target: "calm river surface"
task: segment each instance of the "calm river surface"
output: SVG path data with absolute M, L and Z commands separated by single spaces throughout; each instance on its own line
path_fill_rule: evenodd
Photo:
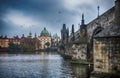
M 87 66 L 71 64 L 69 60 L 65 60 L 58 54 L 54 52 L 41 52 L 37 54 L 5 54 L 0 55 L 0 78 L 89 78 L 89 67 Z

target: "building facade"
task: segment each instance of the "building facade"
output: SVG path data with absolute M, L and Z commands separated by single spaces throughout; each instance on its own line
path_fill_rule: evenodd
M 9 38 L 9 42 L 14 43 L 12 44 L 20 45 L 20 43 L 21 39 L 17 36 L 12 37 L 14 38 Z
M 0 36 L 0 48 L 8 48 L 9 46 L 9 38 L 6 37 L 8 36 L 2 37 L 4 36 Z
M 45 27 L 41 32 L 40 36 L 38 38 L 40 41 L 40 45 L 41 45 L 40 49 L 50 48 L 51 46 L 51 37 L 47 29 Z
M 37 38 L 36 33 L 34 37 L 33 38 L 31 31 L 27 37 L 24 36 L 24 34 L 20 37 L 22 38 L 16 38 L 15 40 L 13 37 L 11 42 L 14 44 L 18 45 L 19 45 L 19 46 L 21 49 L 21 51 L 26 51 L 27 52 L 31 51 L 38 50 L 40 46 L 40 42 Z M 17 39 L 17 40 L 16 41 L 16 39 Z M 19 41 L 18 42 L 18 40 L 19 40 Z M 18 43 L 19 43 L 20 44 L 18 44 Z
M 60 43 L 60 38 L 57 34 L 57 33 L 52 36 L 52 40 L 51 43 L 52 41 L 51 47 L 58 47 L 59 41 Z

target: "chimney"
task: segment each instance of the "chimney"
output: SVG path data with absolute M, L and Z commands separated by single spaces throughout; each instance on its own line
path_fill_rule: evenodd
M 120 27 L 120 0 L 116 0 L 115 3 L 115 24 L 119 25 Z

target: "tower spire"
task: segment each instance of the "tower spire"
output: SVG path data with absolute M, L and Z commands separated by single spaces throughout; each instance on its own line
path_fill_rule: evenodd
M 35 32 L 35 34 L 35 39 L 37 36 Z
M 84 14 L 82 14 L 82 20 L 84 20 Z
M 63 24 L 63 29 L 67 30 L 66 29 L 66 24 Z
M 67 39 L 69 36 L 69 28 L 67 26 Z
M 24 37 L 24 34 L 22 34 L 22 37 Z
M 100 8 L 98 4 L 97 10 L 98 8 L 98 18 L 99 16 L 99 12 Z
M 74 34 L 74 24 L 72 24 L 72 34 Z
M 32 34 L 30 30 L 29 35 L 29 37 L 32 38 Z
M 84 25 L 84 14 L 82 14 L 81 26 L 82 25 Z

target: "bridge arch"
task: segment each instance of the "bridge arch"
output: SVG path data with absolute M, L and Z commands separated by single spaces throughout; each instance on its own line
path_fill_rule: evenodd
M 89 51 L 92 52 L 93 52 L 93 37 L 97 34 L 101 32 L 104 28 L 99 26 L 97 27 L 93 30 L 93 32 L 90 40 L 89 47 Z
M 93 31 L 92 38 L 97 34 L 103 30 L 105 28 L 98 26 L 100 27 L 96 27 Z
M 93 31 L 92 38 L 91 36 L 90 43 L 92 49 L 93 47 L 93 37 L 104 29 L 105 28 L 103 28 L 99 26 L 100 27 L 96 27 Z

